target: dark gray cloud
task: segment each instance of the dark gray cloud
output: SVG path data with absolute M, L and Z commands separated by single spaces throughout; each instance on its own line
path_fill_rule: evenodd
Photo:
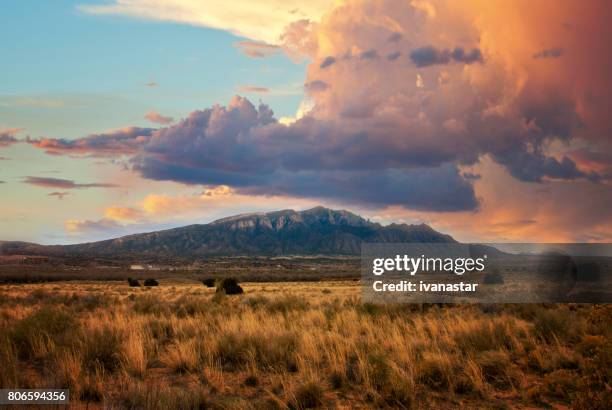
M 0 131 L 0 147 L 6 147 L 13 144 L 18 142 L 18 139 L 14 137 L 14 133 L 13 130 L 9 130 L 5 131 Z
M 82 138 L 74 140 L 49 138 L 33 139 L 27 138 L 26 142 L 51 154 L 60 154 L 69 153 L 80 154 L 89 153 L 105 155 L 106 154 L 128 154 L 136 152 L 151 136 L 155 129 L 151 128 L 130 127 L 107 133 L 95 134 Z
M 402 38 L 402 34 L 398 32 L 394 32 L 388 37 L 387 41 L 395 43 L 400 41 Z
M 596 180 L 596 175 L 581 171 L 570 158 L 558 159 L 545 156 L 543 148 L 550 138 L 562 138 L 579 125 L 579 118 L 573 114 L 572 104 L 545 102 L 539 105 L 528 105 L 529 96 L 524 96 L 522 121 L 498 116 L 483 116 L 475 111 L 457 127 L 414 128 L 388 118 L 383 122 L 370 120 L 367 112 L 359 107 L 371 107 L 367 99 L 358 100 L 346 123 L 337 120 L 325 120 L 308 115 L 289 125 L 279 124 L 269 107 L 263 104 L 256 107 L 244 97 L 234 97 L 230 104 L 193 112 L 186 118 L 170 126 L 153 131 L 145 138 L 137 131 L 128 136 L 120 133 L 113 134 L 119 143 L 112 143 L 108 134 L 101 144 L 93 144 L 90 137 L 71 141 L 70 148 L 74 145 L 93 153 L 99 149 L 112 157 L 119 153 L 107 147 L 126 147 L 130 168 L 148 179 L 174 181 L 187 184 L 230 185 L 239 192 L 248 194 L 283 195 L 334 199 L 370 205 L 400 205 L 414 209 L 441 211 L 475 209 L 478 205 L 472 185 L 477 176 L 459 171 L 458 164 L 475 164 L 480 156 L 488 154 L 517 178 L 525 181 L 539 182 L 546 178 L 571 179 L 583 178 Z M 63 180 L 54 180 L 53 186 L 60 188 L 73 188 L 85 185 Z M 313 89 L 325 90 L 329 86 L 322 82 Z M 358 121 L 359 127 L 350 127 L 352 121 Z M 445 117 L 441 117 L 438 124 L 446 124 Z
M 599 175 L 593 172 L 588 173 L 579 170 L 574 161 L 573 161 L 565 155 L 560 161 L 553 157 L 547 157 L 540 152 L 532 153 L 522 149 L 512 149 L 510 151 L 494 154 L 496 161 L 505 166 L 514 177 L 520 180 L 528 182 L 541 182 L 543 178 L 571 180 L 581 178 L 585 178 L 595 182 L 600 179 Z
M 448 64 L 452 62 L 468 64 L 472 64 L 478 62 L 483 62 L 483 57 L 481 51 L 477 48 L 467 51 L 461 47 L 457 47 L 453 50 L 445 49 L 441 49 L 431 46 L 427 46 L 415 49 L 410 54 L 410 58 L 417 67 L 425 67 L 435 65 L 441 65 Z
M 323 81 L 319 80 L 315 80 L 305 84 L 305 90 L 309 92 L 321 92 L 326 90 L 329 88 L 329 84 Z
M 552 47 L 554 48 L 544 49 L 539 51 L 533 55 L 533 58 L 537 59 L 556 58 L 562 57 L 565 51 L 563 48 L 557 47 Z
M 110 188 L 117 187 L 117 185 L 108 183 L 75 183 L 74 181 L 70 180 L 55 178 L 28 176 L 23 181 L 24 183 L 37 186 L 48 188 L 73 189 L 90 188 Z
M 387 60 L 392 61 L 396 60 L 397 59 L 401 56 L 401 52 L 397 51 L 395 52 L 389 53 L 387 56 Z
M 378 53 L 375 49 L 371 49 L 369 50 L 363 51 L 359 56 L 360 59 L 365 60 L 373 60 L 378 58 Z
M 51 192 L 53 193 L 49 193 L 48 196 L 55 197 L 60 200 L 63 200 L 64 197 L 69 195 L 71 193 L 67 192 Z
M 322 69 L 328 67 L 332 65 L 336 62 L 336 58 L 332 56 L 328 56 L 321 62 L 320 67 Z

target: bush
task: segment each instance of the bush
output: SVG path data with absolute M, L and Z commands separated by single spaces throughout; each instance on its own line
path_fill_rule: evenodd
M 47 349 L 53 346 L 69 346 L 73 341 L 78 324 L 74 317 L 66 311 L 54 308 L 49 308 L 45 307 L 34 313 L 28 317 L 16 323 L 13 328 L 9 331 L 9 337 L 16 349 L 19 356 L 24 359 L 40 358 L 48 353 Z
M 121 365 L 122 341 L 122 337 L 116 330 L 109 327 L 106 327 L 101 329 L 97 329 L 84 333 L 84 337 L 80 340 L 83 357 L 83 367 L 90 371 L 100 371 L 108 373 L 112 373 L 119 369 Z
M 205 278 L 207 279 L 203 279 L 202 282 L 205 286 L 209 288 L 213 288 L 215 285 L 215 279 L 213 278 Z
M 503 284 L 504 282 L 503 276 L 499 273 L 495 272 L 490 272 L 492 273 L 487 273 L 484 275 L 483 282 L 485 284 L 492 284 L 490 285 L 497 284 Z
M 144 286 L 158 286 L 159 284 L 157 280 L 151 278 L 144 280 Z
M 139 287 L 141 286 L 140 282 L 136 279 L 130 278 L 128 278 L 128 283 L 130 287 Z
M 484 351 L 477 358 L 477 363 L 480 367 L 485 380 L 495 388 L 503 390 L 509 389 L 517 383 L 518 377 L 511 367 L 511 362 L 507 354 L 502 351 Z
M 261 333 L 243 335 L 235 333 L 229 333 L 218 339 L 215 355 L 223 366 L 230 369 L 234 369 L 247 367 L 253 361 L 261 370 L 270 371 L 286 371 L 293 372 L 297 370 L 296 354 L 298 346 L 298 339 L 293 333 L 282 333 L 274 335 L 269 335 Z
M 291 407 L 297 409 L 320 408 L 323 404 L 324 391 L 319 385 L 314 382 L 310 382 L 303 385 L 296 391 L 294 400 L 293 401 Z
M 238 281 L 234 278 L 225 278 L 217 284 L 217 288 L 216 292 L 223 292 L 227 295 L 232 295 L 245 293 L 242 288 L 238 283 Z
M 578 376 L 570 371 L 561 369 L 553 372 L 545 376 L 544 380 L 544 384 L 547 394 L 553 397 L 567 401 L 577 389 L 577 382 Z

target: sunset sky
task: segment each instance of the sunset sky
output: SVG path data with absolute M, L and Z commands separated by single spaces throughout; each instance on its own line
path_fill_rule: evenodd
M 568 242 L 612 242 L 612 77 L 612 7 L 608 1 L 504 0 L 301 1 L 285 0 L 236 1 L 178 0 L 7 0 L 0 7 L 0 240 L 22 240 L 48 244 L 89 241 L 213 220 L 236 213 L 319 206 L 347 209 L 379 222 L 426 223 L 463 241 Z

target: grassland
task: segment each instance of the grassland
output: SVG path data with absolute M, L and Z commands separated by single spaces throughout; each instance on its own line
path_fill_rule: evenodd
M 310 283 L 246 283 L 243 296 L 223 296 L 195 281 L 165 279 L 155 288 L 129 288 L 125 282 L 59 282 L 43 284 L 9 284 L 0 286 L 0 387 L 40 388 L 44 387 L 69 388 L 73 407 L 92 408 L 212 409 L 357 408 L 458 408 L 612 408 L 611 378 L 612 366 L 612 307 L 605 305 L 472 305 L 450 306 L 396 305 L 377 306 L 360 303 L 360 284 L 346 281 Z

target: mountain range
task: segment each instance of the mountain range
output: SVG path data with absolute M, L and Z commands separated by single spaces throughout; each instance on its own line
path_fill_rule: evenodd
M 440 233 L 425 224 L 416 225 L 394 224 L 384 226 L 344 210 L 332 210 L 321 206 L 302 211 L 286 210 L 264 213 L 243 214 L 221 219 L 208 224 L 195 224 L 167 230 L 131 235 L 109 240 L 71 245 L 41 245 L 24 242 L 0 242 L 0 255 L 11 255 L 100 256 L 126 257 L 131 256 L 154 256 L 192 258 L 208 256 L 337 255 L 359 255 L 361 242 L 397 243 L 402 242 L 455 243 L 451 236 Z

